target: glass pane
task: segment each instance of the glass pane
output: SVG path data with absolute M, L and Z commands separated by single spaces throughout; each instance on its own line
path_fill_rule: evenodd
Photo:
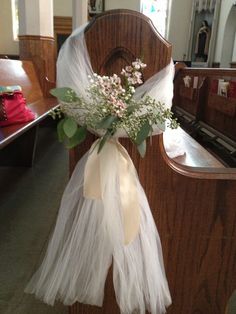
M 149 17 L 152 21 L 155 26 L 162 36 L 166 36 L 166 24 L 167 14 L 168 4 L 168 0 L 143 0 L 142 3 L 142 13 Z

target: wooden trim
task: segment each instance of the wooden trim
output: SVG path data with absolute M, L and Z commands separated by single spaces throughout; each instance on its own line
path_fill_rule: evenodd
M 236 62 L 231 62 L 230 64 L 231 68 L 236 68 Z
M 0 59 L 8 59 L 19 60 L 19 55 L 7 54 L 0 54 Z
M 212 65 L 213 68 L 220 68 L 220 62 L 213 62 Z
M 186 166 L 183 162 L 183 157 L 181 156 L 174 158 L 169 158 L 166 152 L 163 137 L 163 135 L 160 135 L 160 150 L 163 158 L 168 166 L 176 172 L 186 177 L 195 178 L 195 179 L 228 180 L 236 180 L 236 168 L 227 168 L 222 165 L 222 168 L 218 167 L 194 167 L 187 165 Z M 189 151 L 185 153 L 190 153 L 191 155 L 191 150 L 192 148 L 190 145 L 188 147 Z M 193 144 L 195 139 L 191 139 Z
M 20 35 L 18 36 L 19 40 L 38 40 L 36 41 L 41 40 L 54 41 L 54 37 L 47 36 L 33 35 Z
M 54 16 L 54 30 L 55 46 L 55 50 L 57 53 L 58 49 L 58 36 L 63 35 L 70 35 L 72 32 L 72 17 L 58 16 Z
M 205 76 L 218 76 L 222 77 L 226 76 L 236 76 L 236 69 L 228 68 L 191 68 L 185 67 L 179 71 L 180 74 L 180 72 L 184 75 L 191 75 L 200 76 L 198 75 Z
M 58 16 L 54 16 L 54 33 L 57 34 L 57 33 L 64 34 L 70 34 L 72 31 L 72 17 Z

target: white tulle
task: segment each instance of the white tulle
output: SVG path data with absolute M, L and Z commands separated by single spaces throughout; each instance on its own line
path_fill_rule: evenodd
M 77 94 L 82 96 L 86 99 L 88 97 L 86 90 L 90 83 L 89 76 L 92 76 L 94 72 L 91 65 L 90 58 L 88 53 L 84 36 L 84 30 L 87 25 L 82 26 L 74 31 L 64 44 L 60 51 L 57 63 L 57 87 L 71 87 Z M 165 68 L 150 78 L 142 85 L 136 88 L 134 96 L 138 101 L 144 94 L 149 96 L 164 104 L 166 108 L 172 108 L 173 88 L 174 65 L 172 60 Z M 161 129 L 157 126 L 153 126 L 153 135 L 159 134 L 163 132 L 163 125 Z M 123 130 L 119 130 L 115 135 L 117 137 L 127 137 L 127 133 Z M 147 66 L 151 67 L 153 65 L 149 64 Z
M 110 157 L 106 163 L 100 163 L 100 169 L 105 178 L 102 183 L 104 192 L 102 199 L 87 199 L 83 195 L 84 171 L 89 152 L 79 161 L 63 195 L 55 229 L 50 241 L 45 257 L 40 267 L 27 286 L 25 292 L 34 294 L 45 302 L 52 305 L 56 300 L 60 300 L 66 305 L 70 305 L 77 301 L 83 303 L 100 306 L 103 302 L 105 282 L 109 268 L 113 264 L 113 279 L 117 302 L 122 314 L 131 314 L 135 312 L 142 314 L 147 310 L 153 314 L 162 314 L 166 312 L 166 307 L 172 303 L 163 265 L 162 249 L 159 237 L 146 196 L 136 174 L 136 183 L 141 211 L 141 219 L 139 233 L 131 243 L 124 245 L 124 237 L 119 180 L 119 169 L 117 159 L 117 149 L 109 151 Z M 62 48 L 57 62 L 58 86 L 71 87 L 80 95 L 86 97 L 86 88 L 89 84 L 88 76 L 93 73 L 84 38 L 84 26 L 73 32 Z M 173 75 L 174 69 L 172 61 L 168 66 L 151 78 L 136 90 L 135 97 L 140 98 L 144 93 L 166 104 L 166 107 L 170 108 L 173 95 Z M 100 154 L 105 154 L 109 143 L 106 143 Z M 154 134 L 162 132 L 157 126 Z M 125 136 L 122 132 L 117 136 Z
M 144 192 L 137 176 L 136 180 L 141 210 L 141 223 L 139 233 L 135 240 L 128 245 L 124 245 L 124 240 L 119 190 L 119 168 L 116 161 L 117 157 L 115 150 L 108 163 L 103 163 L 100 170 L 106 174 L 106 179 L 103 183 L 104 189 L 103 201 L 86 199 L 83 196 L 84 169 L 89 153 L 82 158 L 77 165 L 62 198 L 61 204 L 54 232 L 49 244 L 46 255 L 40 267 L 31 280 L 26 288 L 26 293 L 35 293 L 37 297 L 49 304 L 53 305 L 56 299 L 62 300 L 65 305 L 70 305 L 77 301 L 88 304 L 101 306 L 103 301 L 104 286 L 108 270 L 113 260 L 113 271 L 114 287 L 118 304 L 122 313 L 131 313 L 135 310 L 144 314 L 146 309 L 154 314 L 165 313 L 165 309 L 171 302 L 170 295 L 164 269 L 161 246 L 159 236 Z M 100 154 L 106 154 L 106 145 Z
M 164 144 L 165 150 L 169 158 L 174 158 L 185 154 L 184 146 L 181 133 L 181 128 L 179 127 L 176 129 L 171 129 L 167 128 L 167 129 L 164 133 L 164 137 L 163 135 L 164 140 Z

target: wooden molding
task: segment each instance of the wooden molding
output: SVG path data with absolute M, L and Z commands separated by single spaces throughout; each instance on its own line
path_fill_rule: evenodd
M 231 68 L 236 68 L 236 62 L 231 62 L 230 64 Z
M 72 17 L 56 16 L 54 16 L 54 32 L 57 33 L 66 34 L 70 34 L 72 31 Z
M 54 37 L 45 36 L 37 35 L 20 35 L 18 36 L 19 40 L 39 40 L 54 41 Z
M 58 52 L 60 45 L 59 40 L 59 36 L 62 35 L 64 37 L 66 37 L 66 35 L 70 35 L 72 31 L 72 17 L 56 16 L 54 16 L 54 29 L 55 47 L 55 51 Z
M 220 68 L 220 62 L 213 62 L 212 65 L 213 68 Z

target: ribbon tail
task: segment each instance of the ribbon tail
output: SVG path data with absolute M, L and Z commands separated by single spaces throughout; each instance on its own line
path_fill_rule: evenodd
M 91 147 L 85 167 L 84 180 L 84 189 L 83 193 L 85 198 L 106 201 L 106 192 L 105 192 L 109 176 L 114 169 L 118 169 L 117 173 L 119 181 L 119 189 L 116 193 L 120 195 L 121 207 L 121 215 L 123 219 L 122 223 L 123 225 L 123 240 L 125 245 L 131 243 L 136 237 L 139 232 L 140 226 L 140 206 L 138 197 L 136 172 L 132 161 L 128 153 L 125 149 L 118 141 L 110 140 L 105 145 L 101 152 L 98 154 L 96 149 L 93 148 L 97 144 L 97 140 Z M 115 161 L 117 167 L 113 166 Z M 114 199 L 116 199 L 116 195 L 114 195 Z M 108 226 L 112 228 L 116 226 Z
M 138 196 L 136 171 L 132 161 L 128 153 L 122 145 L 118 143 L 117 145 L 119 150 L 119 169 L 120 191 L 121 201 L 123 213 L 124 235 L 124 241 L 127 246 L 130 243 L 135 239 L 139 232 L 140 228 L 140 218 L 141 220 L 140 213 L 141 213 L 140 204 Z
M 83 196 L 88 199 L 97 199 L 101 200 L 102 198 L 101 180 L 100 161 L 99 155 L 96 150 L 95 147 L 97 144 L 98 140 L 93 143 L 93 144 L 90 149 L 88 158 L 85 166 L 84 175 L 84 183 Z

